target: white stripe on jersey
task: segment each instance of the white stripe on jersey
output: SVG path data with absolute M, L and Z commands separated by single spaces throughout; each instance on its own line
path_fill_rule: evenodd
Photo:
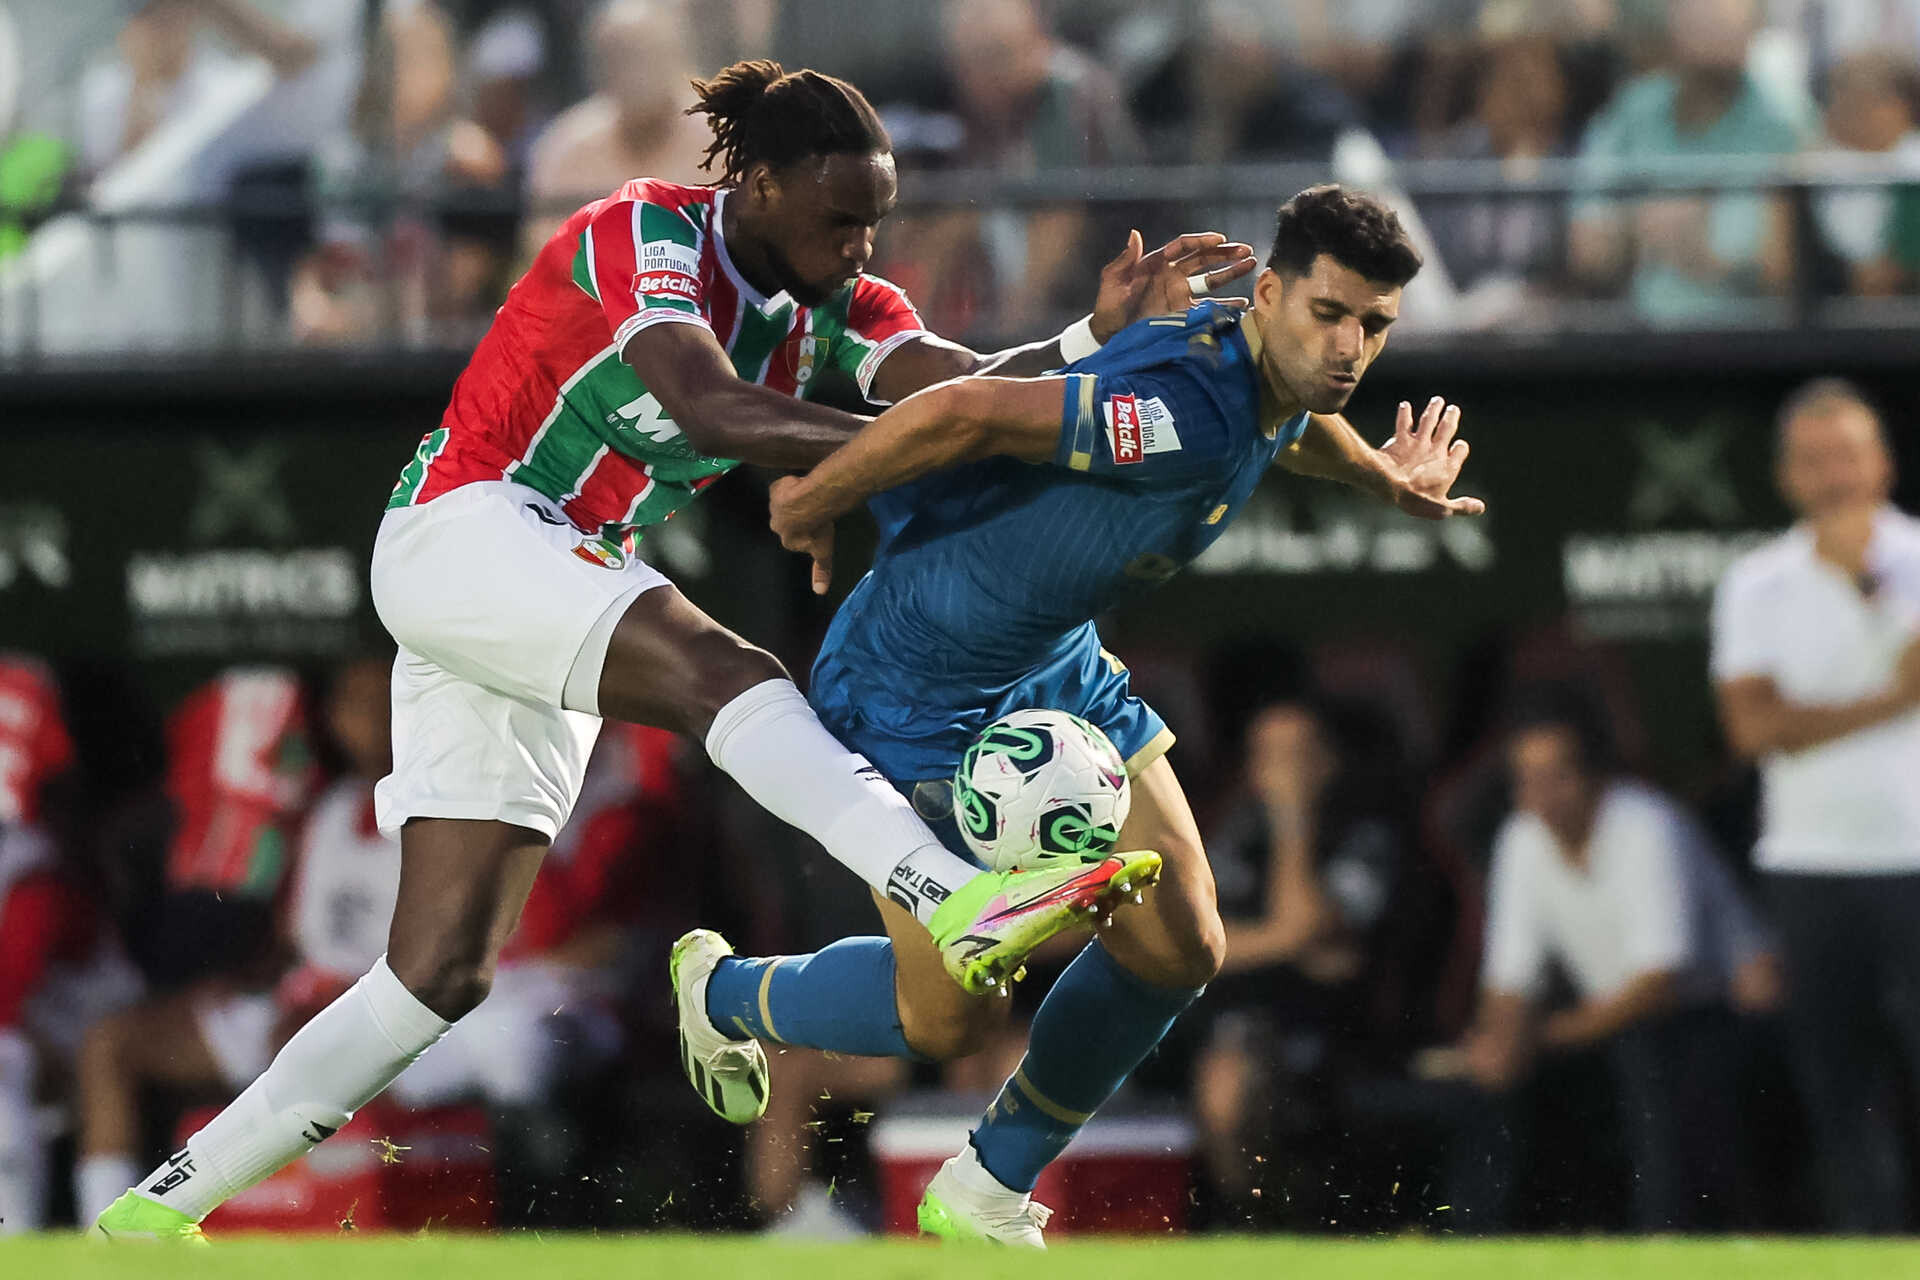
M 652 472 L 651 464 L 647 464 L 643 468 L 647 477 L 646 482 L 636 495 L 623 517 L 622 523 L 631 524 L 637 516 L 640 507 L 650 495 L 656 485 Z
M 592 456 L 588 464 L 575 478 L 569 491 L 556 500 L 557 505 L 564 507 L 579 497 L 582 489 L 600 463 L 610 451 L 610 447 L 603 443 Z
M 566 395 L 589 373 L 610 355 L 617 355 L 619 348 L 611 343 L 575 370 L 559 388 L 552 407 L 538 429 L 533 435 L 521 457 L 507 467 L 503 472 L 503 479 L 511 480 L 519 468 L 529 462 L 547 433 L 557 420 L 565 406 Z

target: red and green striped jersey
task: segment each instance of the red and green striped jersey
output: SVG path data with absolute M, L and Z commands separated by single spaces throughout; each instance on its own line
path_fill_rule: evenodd
M 691 323 L 711 329 L 743 379 L 804 397 L 817 370 L 829 364 L 853 377 L 865 395 L 886 355 L 926 330 L 900 289 L 877 277 L 860 275 L 818 308 L 800 307 L 785 292 L 765 298 L 743 279 L 728 254 L 721 230 L 726 191 L 639 178 L 570 216 L 511 290 L 458 382 L 440 427 L 424 437 L 391 495 L 389 509 L 423 503 L 464 484 L 505 479 L 526 485 L 558 504 L 578 529 L 630 542 L 639 530 L 667 519 L 703 487 L 738 463 L 699 454 L 619 355 L 633 334 L 658 323 Z

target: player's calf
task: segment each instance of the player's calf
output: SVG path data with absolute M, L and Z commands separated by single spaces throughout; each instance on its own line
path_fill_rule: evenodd
M 1102 942 L 1122 967 L 1152 985 L 1172 989 L 1200 989 L 1219 975 L 1227 954 L 1226 932 L 1218 910 L 1214 882 L 1200 842 L 1162 831 L 1164 870 L 1159 882 L 1142 905 L 1115 915 L 1110 926 L 1102 930 Z

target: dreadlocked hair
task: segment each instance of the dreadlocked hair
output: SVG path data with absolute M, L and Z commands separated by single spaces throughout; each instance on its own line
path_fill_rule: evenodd
M 719 184 L 739 184 L 756 163 L 780 170 L 813 156 L 890 152 L 890 139 L 877 113 L 858 89 L 843 80 L 808 69 L 786 73 L 780 63 L 770 60 L 748 60 L 729 65 L 712 78 L 691 82 L 699 100 L 685 114 L 706 116 L 714 137 L 701 167 L 711 173 L 716 159 L 721 165 Z

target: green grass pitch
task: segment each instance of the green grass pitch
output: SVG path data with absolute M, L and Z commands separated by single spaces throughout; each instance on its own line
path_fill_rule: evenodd
M 40 1280 L 150 1280 L 175 1274 L 201 1280 L 440 1280 L 643 1280 L 713 1276 L 776 1280 L 1147 1280 L 1501 1280 L 1507 1276 L 1567 1280 L 1913 1280 L 1920 1275 L 1920 1244 L 1742 1239 L 1682 1240 L 1554 1239 L 1492 1242 L 1407 1239 L 1353 1242 L 1276 1238 L 1060 1241 L 1047 1255 L 1030 1255 L 902 1241 L 833 1245 L 784 1244 L 738 1237 L 505 1235 L 298 1239 L 229 1238 L 205 1250 L 97 1245 L 71 1236 L 0 1240 L 0 1277 Z

